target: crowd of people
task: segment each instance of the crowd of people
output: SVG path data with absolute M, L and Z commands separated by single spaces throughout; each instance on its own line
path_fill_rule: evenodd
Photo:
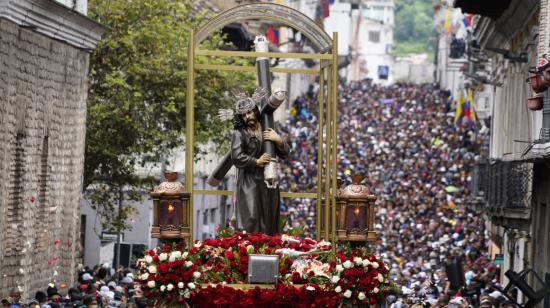
M 401 291 L 388 297 L 387 307 L 481 307 L 514 307 L 499 291 L 499 268 L 491 263 L 487 255 L 488 239 L 483 219 L 469 211 L 467 207 L 473 165 L 487 155 L 488 128 L 483 122 L 463 127 L 453 124 L 452 98 L 449 93 L 432 84 L 418 85 L 401 83 L 389 86 L 376 85 L 366 81 L 339 85 L 338 130 L 338 178 L 342 180 L 344 186 L 350 184 L 352 175 L 366 174 L 364 183 L 376 197 L 376 230 L 379 237 L 373 248 L 390 267 L 390 277 Z M 290 142 L 291 156 L 281 162 L 281 191 L 315 192 L 317 176 L 318 88 L 314 84 L 309 92 L 293 101 L 287 122 L 276 129 Z M 79 273 L 77 286 L 69 289 L 66 296 L 61 296 L 54 284 L 36 294 L 29 307 L 145 307 L 146 302 L 139 288 L 134 285 L 132 272 L 125 270 L 114 271 L 107 266 L 98 266 L 92 269 L 86 268 Z M 299 228 L 308 236 L 315 236 L 316 199 L 282 198 L 281 211 L 288 221 L 284 232 Z M 19 289 L 12 289 L 9 298 L 2 299 L 1 307 L 21 307 Z
M 415 304 L 427 307 L 461 307 L 476 306 L 487 307 L 510 304 L 498 290 L 499 269 L 487 257 L 488 240 L 483 219 L 469 211 L 467 205 L 473 166 L 486 155 L 489 130 L 484 122 L 461 126 L 454 125 L 451 92 L 442 90 L 433 84 L 417 85 L 403 83 L 389 86 L 374 85 L 367 81 L 339 85 L 338 126 L 338 176 L 346 186 L 351 183 L 351 176 L 358 174 L 367 175 L 364 183 L 376 197 L 376 230 L 379 236 L 375 252 L 391 264 L 390 277 L 401 289 L 400 296 L 390 296 L 391 307 L 408 307 Z M 317 171 L 317 89 L 313 86 L 309 93 L 294 100 L 287 123 L 280 128 L 291 144 L 291 157 L 283 163 L 283 190 L 315 192 Z M 282 211 L 288 216 L 287 229 L 302 227 L 309 236 L 315 234 L 315 199 L 283 199 Z
M 86 308 L 103 307 L 142 308 L 147 306 L 147 302 L 139 285 L 134 283 L 134 276 L 132 271 L 128 269 L 120 268 L 116 271 L 107 264 L 90 268 L 86 267 L 79 271 L 77 285 L 66 289 L 65 285 L 57 284 L 52 282 L 42 290 L 37 291 L 31 300 L 21 300 L 21 290 L 18 288 L 11 289 L 7 298 L 1 299 L 0 307 L 7 307 L 18 308 L 22 307 L 39 308 L 67 308 L 71 307 Z

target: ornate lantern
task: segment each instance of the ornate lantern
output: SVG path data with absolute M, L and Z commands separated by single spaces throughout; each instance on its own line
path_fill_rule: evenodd
M 190 236 L 189 215 L 189 210 L 190 194 L 185 192 L 182 183 L 177 182 L 178 172 L 165 172 L 166 181 L 157 186 L 150 194 L 154 204 L 153 215 L 153 224 L 151 234 L 152 238 L 185 238 Z
M 343 241 L 367 241 L 371 242 L 376 240 L 376 235 L 374 229 L 374 204 L 377 198 L 371 194 L 366 186 L 359 184 L 365 177 L 361 175 L 352 176 L 352 184 L 344 188 L 339 190 L 337 201 L 337 239 Z

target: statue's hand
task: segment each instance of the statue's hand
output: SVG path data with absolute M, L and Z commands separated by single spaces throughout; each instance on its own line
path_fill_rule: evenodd
M 279 134 L 272 129 L 270 128 L 263 132 L 263 139 L 275 142 L 278 146 L 282 146 L 283 145 L 283 141 Z
M 270 162 L 271 157 L 270 154 L 266 153 L 264 153 L 256 160 L 256 164 L 261 167 L 263 167 Z

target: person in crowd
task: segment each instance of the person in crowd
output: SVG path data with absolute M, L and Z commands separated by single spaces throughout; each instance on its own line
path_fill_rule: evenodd
M 453 124 L 453 99 L 448 92 L 433 84 L 418 85 L 406 83 L 384 86 L 373 84 L 368 80 L 339 84 L 338 127 L 338 177 L 347 186 L 355 174 L 367 174 L 364 183 L 377 198 L 376 205 L 377 210 L 375 227 L 379 234 L 376 251 L 390 266 L 390 278 L 402 288 L 403 302 L 397 300 L 388 306 L 412 305 L 420 297 L 426 306 L 463 305 L 476 304 L 476 295 L 498 282 L 499 271 L 489 261 L 487 254 L 488 239 L 482 218 L 465 209 L 469 194 L 473 168 L 488 152 L 489 125 L 482 121 L 462 126 Z M 315 83 L 308 92 L 293 101 L 287 121 L 278 128 L 290 145 L 290 156 L 280 164 L 283 175 L 281 191 L 315 192 L 317 177 L 318 87 Z M 306 236 L 315 236 L 316 199 L 295 199 L 285 198 L 281 207 L 287 219 L 286 230 L 300 227 Z M 454 275 L 448 276 L 445 262 L 458 257 L 468 283 L 453 291 L 450 286 L 455 287 Z M 458 290 L 465 294 L 458 303 L 449 303 Z

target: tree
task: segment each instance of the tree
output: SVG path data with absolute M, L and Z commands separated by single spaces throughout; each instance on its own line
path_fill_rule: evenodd
M 192 1 L 174 0 L 143 0 L 137 1 L 115 0 L 89 0 L 89 16 L 110 27 L 90 57 L 89 89 L 84 177 L 84 191 L 88 190 L 92 206 L 101 217 L 103 229 L 119 232 L 132 227 L 126 221 L 136 210 L 129 204 L 122 204 L 123 200 L 139 200 L 144 187 L 151 190 L 154 179 L 141 177 L 136 174 L 136 165 L 150 163 L 157 163 L 173 149 L 183 144 L 185 131 L 185 111 L 187 52 L 189 30 L 205 22 L 205 14 L 193 13 Z M 228 130 L 212 116 L 220 108 L 232 108 L 233 102 L 227 91 L 237 86 L 251 89 L 254 85 L 254 75 L 245 73 L 210 71 L 199 71 L 196 77 L 196 143 L 204 143 L 210 140 L 221 141 Z M 219 48 L 225 44 L 222 35 L 218 33 L 203 43 L 202 49 Z M 199 61 L 221 64 L 227 64 L 228 60 L 203 58 Z M 236 63 L 247 61 L 236 59 Z
M 394 50 L 394 54 L 403 55 L 411 53 L 434 53 L 434 46 L 433 46 L 435 34 L 433 11 L 433 0 L 395 0 L 395 33 L 394 37 L 396 42 Z

